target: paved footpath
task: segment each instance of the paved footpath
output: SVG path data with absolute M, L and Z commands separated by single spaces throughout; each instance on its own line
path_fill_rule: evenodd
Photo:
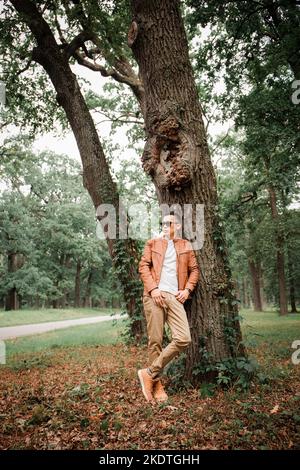
M 52 322 L 34 323 L 36 324 L 19 325 L 7 327 L 0 327 L 0 340 L 5 340 L 23 336 L 27 336 L 65 328 L 72 326 L 84 325 L 102 322 L 121 318 L 120 314 L 114 314 L 114 316 L 110 315 L 89 317 L 77 319 L 64 320 Z M 122 316 L 124 319 L 124 314 Z

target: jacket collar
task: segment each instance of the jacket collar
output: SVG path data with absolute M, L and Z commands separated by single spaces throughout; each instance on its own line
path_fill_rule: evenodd
M 172 239 L 174 241 L 174 245 L 177 255 L 182 252 L 182 249 L 184 249 L 184 243 L 184 239 L 177 237 L 176 237 Z M 163 255 L 164 255 L 167 249 L 169 239 L 167 238 L 161 237 L 163 238 L 160 238 L 161 247 L 161 251 Z
M 162 244 L 166 247 L 167 247 L 168 243 L 169 240 L 173 240 L 174 244 L 174 246 L 176 246 L 180 247 L 183 241 L 184 241 L 183 239 L 178 237 L 174 237 L 173 239 L 170 239 L 166 237 L 161 237 L 163 238 L 160 238 Z
M 171 239 L 168 237 L 162 236 L 161 239 L 164 240 L 168 241 L 169 240 L 173 240 L 175 242 L 179 242 L 177 241 L 181 240 L 183 239 L 175 236 L 173 239 Z

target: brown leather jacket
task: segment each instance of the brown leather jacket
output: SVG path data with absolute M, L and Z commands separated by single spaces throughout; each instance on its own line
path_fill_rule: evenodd
M 157 287 L 158 287 L 164 258 L 168 243 L 165 238 L 155 238 L 147 241 L 145 245 L 143 254 L 139 263 L 139 273 L 144 285 L 144 290 L 143 295 L 150 296 L 150 291 Z M 173 238 L 176 254 L 176 262 L 178 285 L 179 291 L 187 288 L 193 291 L 199 279 L 199 269 L 194 251 L 190 242 L 181 238 Z

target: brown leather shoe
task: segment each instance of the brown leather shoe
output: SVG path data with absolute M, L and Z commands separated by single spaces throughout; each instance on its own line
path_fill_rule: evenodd
M 153 391 L 153 386 L 154 382 L 152 378 L 147 371 L 147 369 L 140 369 L 142 370 L 138 370 L 138 375 L 142 388 L 143 393 L 147 401 L 154 401 L 154 398 L 152 393 Z
M 154 398 L 158 401 L 163 402 L 168 400 L 168 396 L 164 389 L 164 388 L 160 380 L 158 380 L 154 382 L 153 390 L 153 394 Z

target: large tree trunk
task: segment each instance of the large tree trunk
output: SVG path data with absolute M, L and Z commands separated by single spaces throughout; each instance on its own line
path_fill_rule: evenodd
M 262 312 L 261 288 L 261 273 L 260 264 L 251 259 L 248 260 L 248 261 L 252 284 L 252 296 L 254 308 L 255 312 L 256 311 Z
M 145 91 L 145 101 L 144 116 L 147 141 L 142 158 L 143 168 L 151 177 L 154 183 L 159 203 L 179 204 L 183 211 L 183 204 L 192 204 L 194 218 L 197 204 L 204 204 L 205 216 L 204 247 L 196 252 L 201 274 L 199 282 L 191 300 L 185 303 L 191 329 L 192 343 L 187 352 L 185 378 L 191 380 L 195 377 L 192 373 L 195 366 L 204 365 L 203 352 L 208 352 L 214 362 L 245 354 L 241 339 L 240 325 L 237 318 L 238 309 L 227 259 L 227 253 L 222 227 L 217 212 L 217 203 L 216 178 L 210 157 L 202 118 L 202 114 L 188 53 L 188 46 L 179 7 L 179 2 L 175 0 L 132 0 L 133 21 L 128 36 L 128 40 L 138 64 Z M 187 236 L 186 230 L 182 236 Z
M 96 209 L 101 204 L 110 204 L 115 208 L 117 217 L 117 235 L 119 227 L 118 215 L 119 211 L 119 197 L 116 184 L 113 180 L 92 118 L 81 92 L 75 75 L 69 65 L 69 59 L 73 52 L 71 46 L 62 49 L 58 45 L 51 30 L 34 3 L 28 0 L 10 0 L 15 8 L 22 16 L 36 39 L 37 45 L 32 52 L 32 59 L 42 65 L 52 82 L 57 94 L 57 100 L 64 110 L 77 142 L 83 166 L 83 183 L 90 195 Z M 134 240 L 130 239 L 107 238 L 108 248 L 114 265 L 117 270 L 119 279 L 123 289 L 123 294 L 131 324 L 132 335 L 138 339 L 143 333 L 143 324 L 140 319 L 141 307 L 140 299 L 142 288 L 138 273 L 138 267 L 139 255 Z M 104 231 L 106 232 L 105 224 L 101 221 Z
M 270 205 L 272 218 L 274 223 L 275 231 L 276 254 L 277 260 L 277 271 L 279 290 L 279 301 L 280 315 L 286 315 L 288 312 L 288 308 L 286 292 L 285 266 L 284 257 L 284 236 L 281 228 L 280 227 L 280 220 L 277 208 L 276 199 L 276 195 L 274 187 L 270 184 L 268 187 Z

